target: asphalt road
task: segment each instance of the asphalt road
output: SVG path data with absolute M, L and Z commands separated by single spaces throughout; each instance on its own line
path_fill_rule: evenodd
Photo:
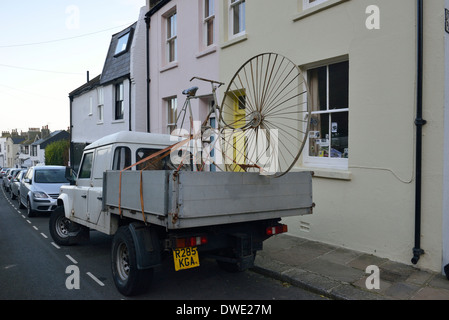
M 175 300 L 191 301 L 206 300 L 320 300 L 325 298 L 292 286 L 250 271 L 234 274 L 221 270 L 214 261 L 203 259 L 199 268 L 175 272 L 172 259 L 166 259 L 162 266 L 155 269 L 153 282 L 150 291 L 143 295 L 131 298 L 122 296 L 115 288 L 110 269 L 110 250 L 112 237 L 93 231 L 89 243 L 70 247 L 59 247 L 53 242 L 48 229 L 49 215 L 39 215 L 34 218 L 27 218 L 25 209 L 18 209 L 17 202 L 10 200 L 10 196 L 1 189 L 0 199 L 0 300 Z

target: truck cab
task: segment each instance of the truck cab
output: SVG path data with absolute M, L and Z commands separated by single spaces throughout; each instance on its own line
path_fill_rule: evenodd
M 108 234 L 113 234 L 116 230 L 117 224 L 110 223 L 111 216 L 102 210 L 103 190 L 103 173 L 109 170 L 120 171 L 142 160 L 154 153 L 164 149 L 178 141 L 169 135 L 141 133 L 137 132 L 118 132 L 118 133 L 105 137 L 91 144 L 85 148 L 81 161 L 75 185 L 63 186 L 58 201 L 58 205 L 63 206 L 66 218 L 91 228 L 93 227 L 98 228 Z M 151 170 L 159 170 L 170 169 L 173 167 L 170 163 L 169 156 L 155 163 L 148 164 L 144 162 L 138 165 L 129 168 L 129 170 L 140 170 L 149 165 Z

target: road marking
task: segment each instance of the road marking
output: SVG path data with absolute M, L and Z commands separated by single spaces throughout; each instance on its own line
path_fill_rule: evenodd
M 35 226 L 32 227 L 37 231 L 38 231 L 38 228 Z
M 66 256 L 72 263 L 77 264 L 79 263 L 74 259 L 74 258 L 69 255 L 66 255 Z
M 43 233 L 40 234 L 46 239 L 49 238 Z
M 6 270 L 7 270 L 11 268 L 18 266 L 14 264 L 15 265 L 10 265 L 3 268 Z
M 106 285 L 102 282 L 91 273 L 89 272 L 87 272 L 88 277 L 89 276 L 102 287 Z
M 33 223 L 29 220 L 25 220 L 27 221 L 27 223 L 31 224 Z
M 51 243 L 55 248 L 60 249 L 60 248 L 56 243 L 52 242 Z
M 23 214 L 22 216 L 21 214 L 22 218 L 26 219 L 26 218 Z

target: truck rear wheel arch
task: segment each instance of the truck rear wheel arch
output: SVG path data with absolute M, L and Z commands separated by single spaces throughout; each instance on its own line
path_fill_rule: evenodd
M 112 244 L 111 265 L 114 282 L 119 292 L 126 296 L 133 296 L 146 292 L 149 288 L 153 274 L 153 268 L 157 264 L 152 264 L 148 254 L 146 256 L 145 252 L 148 248 L 148 242 L 152 233 L 149 228 L 143 227 L 139 224 L 132 223 L 128 225 L 120 227 L 114 236 Z M 158 256 L 160 261 L 160 252 L 156 251 Z

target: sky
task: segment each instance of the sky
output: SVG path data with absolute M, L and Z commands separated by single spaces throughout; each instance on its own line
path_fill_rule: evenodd
M 70 124 L 68 93 L 87 82 L 87 70 L 91 79 L 101 74 L 112 35 L 126 28 L 139 18 L 140 8 L 145 6 L 146 0 L 30 0 L 12 1 L 0 0 L 0 131 L 16 130 L 28 132 L 28 128 L 41 128 L 48 125 L 51 131 L 66 130 Z

